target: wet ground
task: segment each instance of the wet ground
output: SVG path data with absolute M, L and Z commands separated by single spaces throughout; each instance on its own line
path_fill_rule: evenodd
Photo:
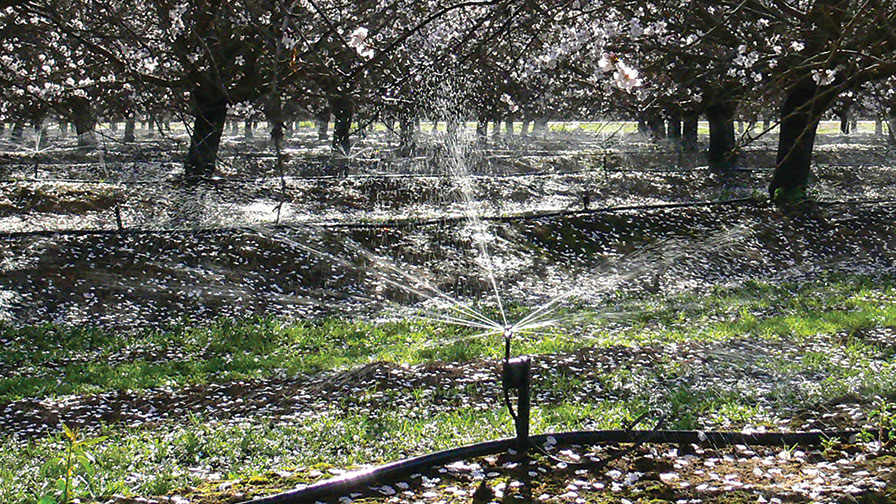
M 438 293 L 490 305 L 489 269 L 505 302 L 532 307 L 560 294 L 585 307 L 622 292 L 675 295 L 758 280 L 774 282 L 821 278 L 834 272 L 888 274 L 896 264 L 896 167 L 892 153 L 869 137 L 822 137 L 811 193 L 815 202 L 790 210 L 770 206 L 762 198 L 774 150 L 766 141 L 747 146 L 739 169 L 727 174 L 710 174 L 701 161 L 637 140 L 576 133 L 535 141 L 511 141 L 480 148 L 447 149 L 441 142 L 425 142 L 417 158 L 397 159 L 388 150 L 394 139 L 371 135 L 353 159 L 336 161 L 309 131 L 293 138 L 282 180 L 262 139 L 252 143 L 233 138 L 226 142 L 221 177 L 194 186 L 183 183 L 175 138 L 144 140 L 136 146 L 85 154 L 65 144 L 38 153 L 9 148 L 0 160 L 0 321 L 21 325 L 50 322 L 140 330 L 187 320 L 266 315 L 289 319 L 327 315 L 374 318 L 437 304 Z M 629 502 L 654 499 L 690 502 L 888 502 L 895 486 L 893 457 L 878 446 L 842 440 L 825 448 L 645 446 L 598 472 L 540 459 L 528 466 L 502 456 L 470 460 L 374 488 L 339 501 L 416 502 Z M 584 402 L 598 397 L 612 402 L 641 401 L 669 404 L 671 390 L 738 397 L 755 407 L 746 421 L 731 425 L 732 414 L 717 415 L 711 410 L 677 412 L 677 418 L 705 428 L 873 429 L 871 398 L 848 395 L 834 397 L 821 384 L 827 375 L 804 360 L 819 354 L 849 366 L 843 339 L 862 338 L 875 350 L 855 380 L 889 380 L 894 347 L 892 327 L 879 327 L 861 334 L 829 334 L 799 342 L 746 339 L 623 346 L 605 342 L 592 349 L 538 356 L 534 367 L 535 402 L 544 405 Z M 24 399 L 0 406 L 0 431 L 38 440 L 65 423 L 95 433 L 107 424 L 143 429 L 194 416 L 223 424 L 268 420 L 284 425 L 348 411 L 398 411 L 418 418 L 463 407 L 496 408 L 498 370 L 491 360 L 460 363 L 432 362 L 413 367 L 381 362 L 317 374 L 74 396 Z M 183 490 L 191 502 L 232 502 L 340 472 L 303 468 L 254 479 L 226 480 L 207 474 L 205 486 Z M 606 457 L 615 447 L 554 448 L 561 458 L 581 460 Z M 576 428 L 602 428 L 600 422 L 583 418 Z M 568 391 L 555 385 L 573 376 L 578 380 Z M 161 353 L 152 358 L 175 362 L 179 356 Z M 110 357 L 124 362 L 139 356 L 124 353 Z M 0 373 L 28 373 L 0 364 Z
M 575 298 L 588 302 L 620 289 L 678 292 L 753 279 L 790 278 L 830 270 L 857 271 L 892 268 L 896 248 L 894 171 L 890 152 L 868 139 L 821 140 L 811 192 L 819 204 L 796 211 L 782 211 L 761 201 L 773 152 L 762 142 L 746 147 L 739 169 L 728 174 L 711 174 L 698 158 L 686 159 L 669 148 L 578 133 L 541 140 L 503 142 L 480 148 L 472 144 L 450 145 L 431 138 L 421 144 L 420 156 L 405 159 L 392 156 L 388 137 L 374 135 L 359 146 L 360 157 L 335 161 L 307 132 L 292 139 L 283 180 L 274 175 L 274 161 L 260 140 L 253 144 L 233 138 L 226 146 L 221 178 L 196 185 L 184 184 L 172 139 L 147 140 L 135 147 L 112 146 L 88 155 L 73 149 L 6 152 L 0 206 L 0 319 L 26 325 L 44 321 L 124 327 L 163 325 L 173 320 L 261 314 L 285 317 L 351 313 L 368 316 L 387 306 L 407 306 L 435 295 L 430 287 L 420 297 L 394 285 L 425 282 L 458 298 L 478 299 L 489 286 L 485 271 L 490 260 L 502 295 L 520 304 L 538 303 L 573 288 Z

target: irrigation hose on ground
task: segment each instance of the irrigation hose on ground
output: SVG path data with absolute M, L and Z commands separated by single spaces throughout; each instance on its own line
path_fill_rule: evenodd
M 448 464 L 455 461 L 502 453 L 517 446 L 517 438 L 505 438 L 465 446 L 398 461 L 370 469 L 347 473 L 341 476 L 312 484 L 306 487 L 249 501 L 253 504 L 290 504 L 311 503 L 324 499 L 330 499 L 357 491 L 364 491 L 367 487 L 409 477 L 413 474 L 424 472 L 430 467 Z M 599 431 L 579 431 L 531 436 L 529 441 L 538 445 L 545 445 L 551 436 L 557 445 L 582 445 L 636 443 L 641 442 L 721 446 L 737 444 L 763 446 L 809 446 L 820 445 L 823 441 L 834 438 L 847 440 L 860 433 L 859 431 L 809 432 L 782 433 L 778 432 L 750 433 L 667 430 L 648 431 L 603 430 Z

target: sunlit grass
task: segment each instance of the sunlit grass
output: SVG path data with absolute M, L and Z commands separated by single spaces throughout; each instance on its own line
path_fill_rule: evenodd
M 46 397 L 74 393 L 93 393 L 109 390 L 136 390 L 166 385 L 179 386 L 242 379 L 288 377 L 382 360 L 412 364 L 430 360 L 459 361 L 500 357 L 504 351 L 498 336 L 472 338 L 474 331 L 419 318 L 381 323 L 335 320 L 286 322 L 267 318 L 219 321 L 207 326 L 182 325 L 128 335 L 97 329 L 51 325 L 17 328 L 0 326 L 0 361 L 11 369 L 0 377 L 0 403 L 27 397 Z M 589 346 L 636 345 L 667 341 L 722 341 L 739 338 L 803 341 L 820 334 L 849 333 L 868 327 L 896 327 L 896 292 L 891 278 L 878 279 L 846 278 L 798 285 L 747 284 L 737 288 L 717 289 L 709 293 L 671 296 L 637 296 L 608 300 L 605 306 L 563 309 L 558 315 L 560 323 L 536 336 L 522 336 L 515 346 L 516 352 L 532 354 L 559 353 Z M 511 314 L 525 313 L 524 307 L 510 306 Z
M 896 392 L 896 362 L 893 351 L 861 337 L 862 331 L 896 326 L 896 284 L 891 276 L 860 277 L 832 275 L 814 282 L 783 284 L 752 282 L 739 286 L 674 296 L 619 294 L 599 306 L 564 308 L 556 316 L 569 321 L 539 336 L 520 339 L 514 351 L 539 356 L 592 347 L 631 348 L 652 356 L 648 361 L 584 371 L 550 366 L 533 385 L 535 401 L 532 414 L 532 432 L 619 428 L 655 407 L 667 413 L 667 428 L 702 428 L 767 424 L 770 412 L 814 407 L 836 397 L 880 397 Z M 25 396 L 50 397 L 54 395 L 294 375 L 385 360 L 412 364 L 431 360 L 460 361 L 501 357 L 500 340 L 464 339 L 468 331 L 420 319 L 375 324 L 334 319 L 288 323 L 270 319 L 221 320 L 205 327 L 183 324 L 169 329 L 128 335 L 91 329 L 51 326 L 2 329 L 2 363 L 15 371 L 0 378 L 3 401 Z M 334 399 L 332 408 L 282 420 L 259 417 L 230 421 L 194 417 L 131 428 L 107 425 L 100 432 L 110 438 L 94 449 L 96 473 L 92 480 L 95 496 L 166 494 L 209 480 L 260 477 L 271 471 L 378 463 L 458 445 L 512 435 L 512 424 L 498 397 L 480 397 L 476 406 L 465 403 L 479 392 L 471 385 L 451 390 L 406 389 L 358 391 Z M 0 501 L 16 504 L 31 503 L 58 476 L 42 466 L 64 448 L 59 435 L 30 440 L 3 434 L 0 438 Z M 701 342 L 721 347 L 710 374 L 688 359 L 657 351 L 665 345 Z M 740 365 L 779 378 L 773 389 L 747 388 L 740 382 L 713 381 L 713 375 L 736 371 Z M 740 352 L 737 341 L 766 342 L 786 350 L 759 355 Z M 525 313 L 525 307 L 511 305 L 512 317 Z

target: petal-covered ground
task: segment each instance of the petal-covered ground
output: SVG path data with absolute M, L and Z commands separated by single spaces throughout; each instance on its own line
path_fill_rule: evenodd
M 330 499 L 337 502 L 845 502 L 893 502 L 895 459 L 885 430 L 896 424 L 896 194 L 891 153 L 870 137 L 821 136 L 811 202 L 792 209 L 775 208 L 761 196 L 774 150 L 764 140 L 746 147 L 737 171 L 712 175 L 699 161 L 660 146 L 578 130 L 539 140 L 505 142 L 483 149 L 449 153 L 435 138 L 422 143 L 419 157 L 401 160 L 388 153 L 391 138 L 373 133 L 353 159 L 335 161 L 308 130 L 291 139 L 284 180 L 275 176 L 266 146 L 229 138 L 219 179 L 186 187 L 172 140 L 145 140 L 134 148 L 85 154 L 71 149 L 3 153 L 0 185 L 0 500 L 21 504 L 55 491 L 67 445 L 62 425 L 94 440 L 73 470 L 81 502 L 227 503 L 297 487 L 347 470 L 512 434 L 512 422 L 500 399 L 501 342 L 492 325 L 511 324 L 554 298 L 565 301 L 515 338 L 513 351 L 534 355 L 532 432 L 620 428 L 644 412 L 663 411 L 667 428 L 747 431 L 863 430 L 859 439 L 828 439 L 821 447 L 644 445 L 599 469 L 579 463 L 606 458 L 627 446 L 546 446 L 557 459 L 538 455 L 528 464 L 508 454 L 462 461 Z M 445 172 L 446 160 L 459 154 L 466 165 Z

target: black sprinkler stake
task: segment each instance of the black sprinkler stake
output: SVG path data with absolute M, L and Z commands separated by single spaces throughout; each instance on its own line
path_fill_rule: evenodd
M 515 419 L 517 450 L 520 455 L 526 456 L 529 446 L 530 400 L 531 366 L 531 362 L 529 356 L 522 356 L 505 361 L 503 372 L 503 384 L 506 390 L 517 390 L 517 409 Z

